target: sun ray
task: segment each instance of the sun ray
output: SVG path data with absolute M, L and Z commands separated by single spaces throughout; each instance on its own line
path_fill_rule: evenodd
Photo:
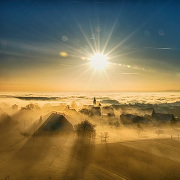
M 84 56 L 90 56 L 91 54 L 87 51 L 84 49 L 78 49 L 68 45 L 66 46 L 69 48 L 73 51 L 79 55 L 80 58 L 82 56 L 78 54 L 82 54 Z
M 98 46 L 98 52 L 100 52 L 100 30 L 101 32 L 100 26 L 100 22 L 99 21 L 100 21 L 98 16 L 97 20 L 98 20 L 98 24 L 97 28 L 99 28 L 97 32 Z
M 111 37 L 116 26 L 117 22 L 119 18 L 119 15 L 118 15 L 114 22 L 108 37 L 106 41 L 102 50 L 102 53 L 104 53 L 106 49 Z
M 137 50 L 136 50 L 125 53 L 113 56 L 108 56 L 108 58 L 109 60 L 121 57 L 132 54 L 136 53 L 140 51 L 143 51 L 143 49 L 139 49 Z
M 75 18 L 76 23 L 80 30 L 87 43 L 91 49 L 94 54 L 95 52 L 95 50 L 92 45 L 88 39 L 88 38 L 80 25 L 76 19 Z
M 96 38 L 91 39 L 93 40 L 94 46 L 97 53 L 98 48 L 97 47 Z M 89 18 L 89 23 L 92 35 L 93 33 L 94 35 L 94 32 L 91 21 Z
M 132 33 L 122 41 L 119 43 L 108 52 L 105 54 L 107 55 L 111 54 L 113 52 L 118 48 L 130 38 L 138 31 L 136 31 Z
M 123 44 L 128 40 L 142 28 L 145 24 L 146 23 L 143 24 L 133 32 L 122 41 L 119 43 L 108 52 L 106 54 L 107 56 L 113 52 Z
M 83 69 L 85 70 L 80 73 L 79 74 L 77 77 L 77 79 L 81 77 L 87 73 L 89 70 L 90 72 L 91 66 L 90 68 L 88 63 L 83 65 L 85 68 Z

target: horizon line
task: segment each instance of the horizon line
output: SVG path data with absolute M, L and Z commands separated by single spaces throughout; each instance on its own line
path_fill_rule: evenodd
M 69 93 L 73 92 L 71 93 L 77 92 L 81 93 L 86 92 L 103 92 L 101 93 L 106 92 L 113 92 L 118 93 L 122 92 L 123 93 L 130 92 L 134 93 L 132 92 L 136 93 L 141 92 L 139 93 L 144 92 L 180 92 L 180 90 L 91 90 L 87 91 L 85 90 L 79 91 L 81 90 L 70 91 L 64 90 L 66 91 L 32 91 L 34 90 L 30 91 L 1 91 L 0 89 L 0 93 L 21 93 L 25 92 L 23 93 L 28 92 L 26 93 L 30 92 L 33 93 L 31 92 L 36 93 Z

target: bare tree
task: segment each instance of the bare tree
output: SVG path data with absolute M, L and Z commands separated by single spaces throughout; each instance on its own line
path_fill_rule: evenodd
M 100 136 L 101 142 L 105 142 L 106 143 L 107 142 L 107 138 L 109 138 L 109 136 L 108 132 L 104 132 L 103 134 L 102 132 Z
M 138 136 L 140 136 L 142 131 L 143 131 L 143 129 L 141 125 L 139 124 L 137 124 L 137 132 Z

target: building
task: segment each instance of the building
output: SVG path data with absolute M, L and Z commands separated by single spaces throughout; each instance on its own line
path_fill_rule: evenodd
M 42 135 L 51 133 L 68 132 L 72 132 L 73 130 L 73 125 L 66 119 L 64 115 L 56 113 L 52 113 L 46 120 L 39 128 L 36 132 L 35 134 L 38 135 Z

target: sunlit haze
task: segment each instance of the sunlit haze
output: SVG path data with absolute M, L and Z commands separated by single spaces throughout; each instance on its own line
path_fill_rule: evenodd
M 74 91 L 168 91 L 180 90 L 180 34 L 179 18 L 180 14 L 178 1 L 146 1 L 113 1 L 107 0 L 103 1 L 72 1 L 68 2 L 54 1 L 23 1 L 25 2 L 8 0 L 0 2 L 0 14 L 1 18 L 0 25 L 0 91 L 35 91 L 40 92 L 51 91 L 55 92 Z
M 0 0 L 0 180 L 166 180 L 180 180 L 180 0 Z

